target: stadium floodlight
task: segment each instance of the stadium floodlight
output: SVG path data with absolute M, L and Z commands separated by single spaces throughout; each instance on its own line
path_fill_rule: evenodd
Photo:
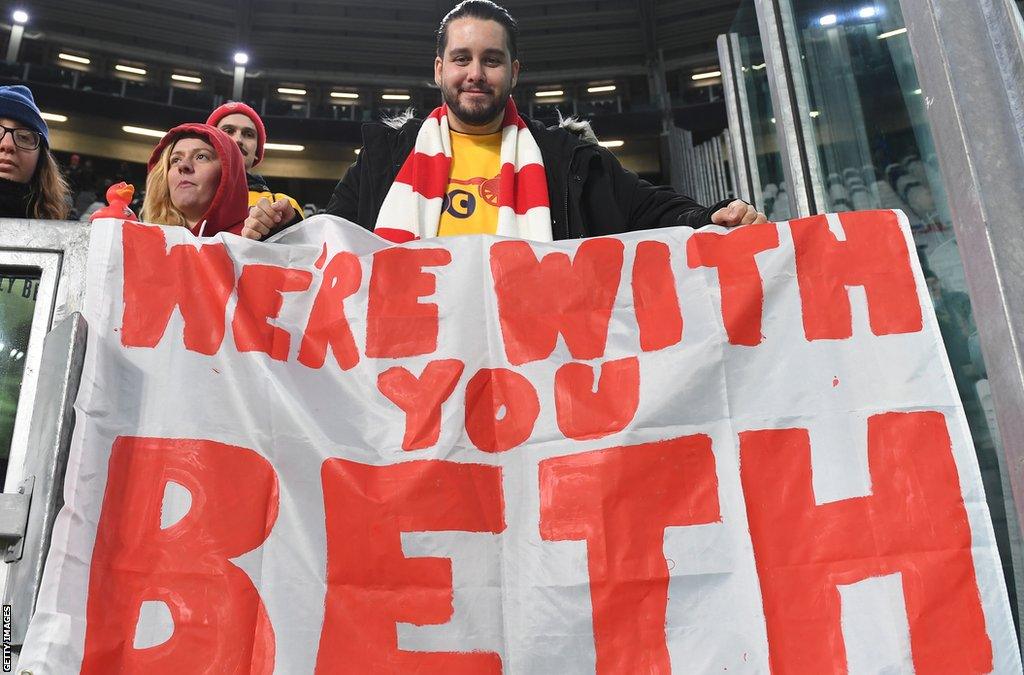
M 691 79 L 695 81 L 720 77 L 721 75 L 721 70 L 709 71 L 711 72 L 696 73 L 691 76 Z
M 123 125 L 121 129 L 127 133 L 151 137 L 162 138 L 166 133 L 166 131 L 152 129 L 128 125 Z
M 295 144 L 272 143 L 268 142 L 264 146 L 265 149 L 272 150 L 294 152 L 302 152 L 305 148 L 303 145 Z
M 130 66 L 122 64 L 115 64 L 115 70 L 122 72 L 131 74 L 135 75 L 144 76 L 148 73 L 146 70 L 142 68 Z
M 837 24 L 838 18 L 836 14 L 827 14 L 819 18 L 818 22 L 821 27 L 833 26 Z
M 24 24 L 28 22 L 29 16 L 23 9 L 17 9 L 12 12 L 13 23 L 11 30 L 6 58 L 6 62 L 12 64 L 16 62 L 19 54 L 21 41 L 23 37 L 25 28 Z
M 877 36 L 877 39 L 887 39 L 895 36 L 900 35 L 907 33 L 907 28 L 903 27 L 902 28 L 896 29 L 882 33 Z
M 249 60 L 248 54 L 239 50 L 234 55 L 234 64 L 235 62 L 232 92 L 232 98 L 236 100 L 241 100 L 243 95 L 244 82 L 245 78 L 246 66 Z
M 625 144 L 623 140 L 609 140 L 605 141 L 600 141 L 599 145 L 606 148 L 616 148 L 621 147 Z
M 89 58 L 67 53 L 61 52 L 58 55 L 58 59 L 65 61 L 86 65 L 90 64 L 92 62 Z

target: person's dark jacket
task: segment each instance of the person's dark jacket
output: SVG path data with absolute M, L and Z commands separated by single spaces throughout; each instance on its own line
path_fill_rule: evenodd
M 705 207 L 667 187 L 654 186 L 623 167 L 613 155 L 604 148 L 562 127 L 546 128 L 541 123 L 524 118 L 541 152 L 547 177 L 553 236 L 555 240 L 617 234 L 627 231 L 676 226 L 700 227 L 711 222 L 711 213 L 729 203 L 727 199 L 710 207 Z M 412 150 L 422 121 L 414 118 L 398 128 L 379 123 L 363 125 L 363 147 L 357 159 L 337 185 L 325 213 L 339 216 L 372 230 L 386 195 L 401 167 Z
M 14 218 L 23 219 L 27 218 L 30 196 L 30 185 L 26 183 L 20 183 L 6 179 L 0 178 L 0 218 Z

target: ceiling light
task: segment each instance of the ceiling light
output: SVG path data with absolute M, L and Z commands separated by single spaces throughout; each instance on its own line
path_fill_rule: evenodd
M 284 95 L 305 96 L 308 90 L 299 88 L 280 87 L 277 88 L 277 92 Z
M 144 76 L 147 72 L 145 69 L 121 64 L 115 64 L 115 70 L 136 75 Z
M 268 142 L 264 144 L 264 149 L 273 150 L 295 152 L 300 152 L 305 149 L 303 145 L 274 143 Z
M 15 23 L 20 24 L 24 24 L 28 22 L 29 18 L 28 14 L 23 10 L 19 9 L 12 12 L 12 18 Z
M 58 58 L 61 60 L 87 65 L 91 63 L 90 59 L 88 58 L 62 52 L 58 54 Z
M 867 6 L 860 9 L 858 13 L 859 17 L 865 19 L 872 18 L 877 16 L 878 12 L 877 8 L 873 6 Z
M 559 89 L 560 90 L 549 90 L 539 91 L 535 92 L 535 97 L 541 98 L 546 97 L 559 97 L 564 95 L 564 91 Z
M 922 93 L 922 89 L 919 88 L 914 90 L 911 93 L 914 95 L 921 95 Z
M 360 154 L 361 150 L 361 148 L 356 148 L 354 151 L 355 154 L 358 155 Z
M 174 73 L 171 75 L 171 79 L 175 81 L 190 83 L 195 84 L 201 84 L 202 80 L 200 77 L 193 76 Z
M 405 101 L 410 100 L 410 94 L 397 94 L 393 93 L 389 94 L 385 93 L 387 94 L 382 94 L 381 98 L 382 100 L 397 101 Z
M 715 71 L 700 73 L 696 73 L 691 76 L 691 79 L 696 81 L 699 80 L 714 78 L 721 76 L 721 71 L 717 70 Z
M 243 52 L 236 52 L 233 57 L 235 65 L 245 65 L 249 62 L 249 57 L 247 53 Z
M 811 110 L 813 111 L 810 111 L 809 116 L 812 118 L 816 118 L 820 116 L 820 111 L 815 110 Z
M 600 146 L 608 148 L 616 148 L 621 147 L 625 144 L 623 140 L 610 140 L 608 141 L 600 141 L 599 144 Z
M 65 115 L 45 112 L 41 112 L 40 116 L 45 120 L 53 122 L 66 122 L 68 118 Z
M 837 15 L 833 14 L 827 14 L 819 18 L 818 22 L 820 26 L 824 27 L 836 25 L 838 21 Z
M 335 91 L 330 93 L 330 96 L 333 98 L 348 99 L 353 100 L 359 98 L 359 94 L 355 92 L 341 92 Z
M 908 31 L 906 27 L 901 28 L 882 33 L 877 36 L 877 39 L 885 39 L 899 35 L 904 34 Z
M 756 71 L 757 70 L 761 70 L 765 68 L 766 68 L 766 63 L 760 63 L 762 64 L 754 65 L 753 64 L 752 69 Z
M 610 92 L 616 90 L 616 85 L 612 84 L 613 85 L 606 85 L 592 86 L 587 88 L 587 93 L 593 93 Z
M 122 130 L 128 133 L 145 136 L 158 138 L 162 138 L 166 132 L 158 130 L 128 125 L 122 126 Z

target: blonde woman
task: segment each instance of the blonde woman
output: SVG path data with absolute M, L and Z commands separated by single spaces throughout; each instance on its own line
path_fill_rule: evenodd
M 49 131 L 30 90 L 25 85 L 0 86 L 0 217 L 66 220 L 70 206 L 69 189 L 49 148 Z
M 209 125 L 188 123 L 169 130 L 155 148 L 149 161 L 142 217 L 143 222 L 167 225 L 186 226 L 194 235 L 207 237 L 223 231 L 239 234 L 248 213 L 248 192 L 243 159 L 238 146 L 223 132 Z

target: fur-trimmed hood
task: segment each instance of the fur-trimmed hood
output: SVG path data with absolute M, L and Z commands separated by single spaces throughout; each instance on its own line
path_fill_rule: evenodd
M 559 112 L 559 122 L 558 127 L 566 130 L 580 138 L 582 141 L 593 144 L 598 144 L 599 140 L 592 128 L 591 123 L 576 116 L 563 117 Z
M 411 120 L 415 119 L 415 112 L 413 108 L 409 107 L 397 115 L 382 117 L 381 121 L 384 125 L 393 129 L 398 130 Z

